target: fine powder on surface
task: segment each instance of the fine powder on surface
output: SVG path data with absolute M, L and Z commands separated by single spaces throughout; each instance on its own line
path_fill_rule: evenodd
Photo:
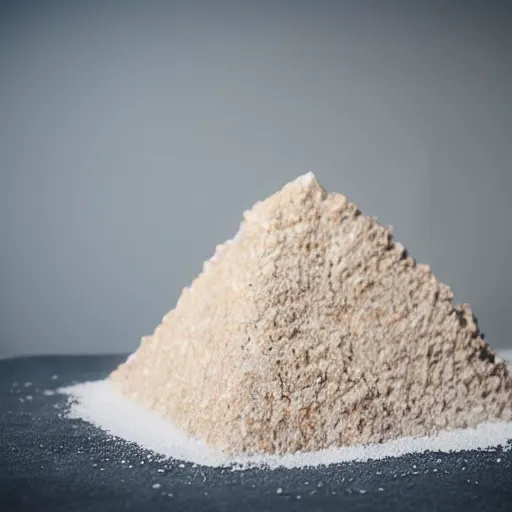
M 512 423 L 484 423 L 473 429 L 445 431 L 431 437 L 405 437 L 384 443 L 325 449 L 313 452 L 298 452 L 279 455 L 275 454 L 231 455 L 188 436 L 169 421 L 164 419 L 159 415 L 125 397 L 114 388 L 109 380 L 105 380 L 80 384 L 58 390 L 70 397 L 70 405 L 67 416 L 87 421 L 112 435 L 134 443 L 161 456 L 204 466 L 217 467 L 230 467 L 234 469 L 247 469 L 253 467 L 266 467 L 272 470 L 279 467 L 292 468 L 309 467 L 354 461 L 378 460 L 390 457 L 399 457 L 405 454 L 431 452 L 456 452 L 465 450 L 488 449 L 500 446 L 504 449 L 510 449 L 509 441 L 512 437 Z
M 167 314 L 152 335 L 143 338 L 137 352 L 111 374 L 110 385 L 132 401 L 164 418 L 194 439 L 228 455 L 309 452 L 358 445 L 382 443 L 404 437 L 424 437 L 446 430 L 462 429 L 490 422 L 509 422 L 512 418 L 512 382 L 505 365 L 482 339 L 469 305 L 455 306 L 450 288 L 438 282 L 427 265 L 417 264 L 392 237 L 390 230 L 363 214 L 341 194 L 327 194 L 311 173 L 294 181 L 246 213 L 235 239 L 219 247 L 189 288 L 184 289 L 175 309 Z M 483 426 L 484 438 L 496 431 Z

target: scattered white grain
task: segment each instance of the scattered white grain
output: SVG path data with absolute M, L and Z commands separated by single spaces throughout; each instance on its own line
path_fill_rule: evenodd
M 475 449 L 488 449 L 499 445 L 506 446 L 508 440 L 512 438 L 512 423 L 491 423 L 483 424 L 474 429 L 468 429 L 443 432 L 436 436 L 417 438 L 407 437 L 381 444 L 327 449 L 316 452 L 276 455 L 258 454 L 233 457 L 207 445 L 203 441 L 192 439 L 168 421 L 125 397 L 113 388 L 108 380 L 80 384 L 57 390 L 70 396 L 70 406 L 66 416 L 73 418 L 80 418 L 87 421 L 113 435 L 138 444 L 163 456 L 210 467 L 232 467 L 239 469 L 257 466 L 294 468 L 323 465 L 352 461 L 380 460 L 389 457 L 398 457 L 410 453 L 423 453 L 427 451 L 452 452 Z M 178 466 L 184 468 L 184 463 Z
M 32 384 L 33 383 L 29 381 L 24 383 L 24 387 L 30 387 Z
M 154 483 L 153 485 L 152 483 L 152 488 L 155 489 L 159 489 L 161 486 L 161 484 L 159 483 Z
M 282 494 L 283 491 L 282 488 L 278 488 L 276 491 L 277 494 Z

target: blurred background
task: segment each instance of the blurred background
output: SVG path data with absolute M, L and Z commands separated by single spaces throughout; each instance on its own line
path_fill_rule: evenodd
M 45 353 L 129 352 L 137 347 L 140 336 L 151 332 L 220 243 L 236 232 L 244 210 L 299 175 L 312 170 L 327 190 L 343 192 L 367 214 L 378 216 L 419 261 L 430 263 L 438 278 L 452 286 L 458 302 L 470 302 L 489 343 L 497 348 L 512 347 L 512 273 L 509 269 L 512 256 L 512 63 L 512 3 L 505 1 L 245 1 L 185 2 L 34 1 L 1 1 L 0 7 L 0 357 Z

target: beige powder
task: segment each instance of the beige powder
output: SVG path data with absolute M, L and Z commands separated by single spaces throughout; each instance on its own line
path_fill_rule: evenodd
M 512 382 L 505 366 L 483 340 L 468 305 L 454 306 L 450 289 L 436 280 L 428 266 L 417 264 L 392 237 L 390 229 L 363 215 L 342 194 L 327 194 L 311 174 L 299 178 L 247 212 L 234 240 L 218 247 L 215 254 L 189 288 L 184 289 L 175 309 L 167 314 L 151 336 L 144 337 L 136 354 L 110 375 L 114 384 L 128 397 L 167 418 L 193 436 L 229 453 L 314 451 L 330 447 L 382 442 L 404 436 L 425 436 L 442 430 L 474 426 L 485 421 L 510 421 L 512 417 Z

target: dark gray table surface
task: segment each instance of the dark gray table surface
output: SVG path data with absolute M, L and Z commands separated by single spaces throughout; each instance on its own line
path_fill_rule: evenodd
M 235 471 L 200 467 L 181 461 L 163 459 L 131 443 L 112 437 L 82 420 L 68 419 L 63 413 L 67 399 L 61 395 L 49 395 L 42 392 L 73 383 L 103 378 L 126 356 L 49 356 L 0 360 L 0 511 L 117 511 L 183 510 L 196 511 L 222 511 L 226 510 L 263 511 L 309 510 L 400 511 L 512 511 L 512 452 L 501 447 L 491 451 L 469 451 L 452 454 L 441 453 L 411 454 L 400 458 L 377 461 L 346 463 L 317 468 Z

